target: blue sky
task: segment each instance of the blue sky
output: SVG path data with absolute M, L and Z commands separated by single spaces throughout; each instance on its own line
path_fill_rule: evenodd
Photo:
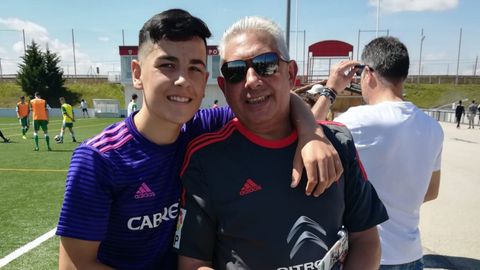
M 64 73 L 73 74 L 72 29 L 74 29 L 76 50 L 77 74 L 91 74 L 93 69 L 99 66 L 101 74 L 118 73 L 120 68 L 118 50 L 118 46 L 122 44 L 122 28 L 124 32 L 125 45 L 137 45 L 137 32 L 146 20 L 155 14 L 169 8 L 182 8 L 203 19 L 212 30 L 213 38 L 209 40 L 209 45 L 216 45 L 225 29 L 236 20 L 248 15 L 258 15 L 268 17 L 279 23 L 283 29 L 286 25 L 286 0 L 244 0 L 240 1 L 220 0 L 171 0 L 167 1 L 139 0 L 132 1 L 118 0 L 114 1 L 100 0 L 65 1 L 61 0 L 10 0 L 1 2 L 0 15 L 0 61 L 3 75 L 15 73 L 23 51 L 22 29 L 24 29 L 27 45 L 34 39 L 43 48 L 48 47 L 61 56 Z M 472 75 L 476 58 L 480 53 L 480 0 L 380 0 L 379 30 L 388 30 L 389 34 L 400 38 L 408 47 L 411 59 L 411 74 L 418 74 L 421 33 L 423 27 L 425 36 L 422 55 L 422 74 L 445 74 L 454 75 L 456 72 L 460 27 L 463 32 L 461 48 L 459 74 Z M 376 29 L 376 0 L 291 0 L 291 31 L 298 31 L 298 43 L 296 32 L 291 32 L 290 51 L 293 58 L 303 61 L 303 48 L 321 40 L 335 39 L 350 43 L 354 46 L 354 59 L 356 59 L 358 35 L 360 29 L 360 51 L 365 44 L 375 37 L 375 33 L 366 31 Z M 476 73 L 480 75 L 480 63 Z M 303 37 L 305 32 L 306 41 L 304 46 Z

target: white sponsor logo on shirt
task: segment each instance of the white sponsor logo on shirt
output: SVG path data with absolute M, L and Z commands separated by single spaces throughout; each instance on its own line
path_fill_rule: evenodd
M 152 215 L 147 215 L 135 217 L 130 218 L 127 223 L 128 229 L 136 231 L 146 229 L 152 229 L 160 226 L 161 223 L 167 221 L 176 219 L 178 212 L 178 202 L 168 207 L 164 207 L 163 211 Z
M 308 262 L 304 264 L 300 264 L 292 266 L 289 266 L 277 268 L 277 270 L 314 270 L 319 269 L 319 268 L 321 261 L 322 260 L 318 260 L 314 262 Z

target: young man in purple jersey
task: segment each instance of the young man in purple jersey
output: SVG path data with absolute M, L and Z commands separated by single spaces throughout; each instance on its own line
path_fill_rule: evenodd
M 182 10 L 174 9 L 156 15 L 146 22 L 139 34 L 139 59 L 132 62 L 132 70 L 134 87 L 144 92 L 143 107 L 123 121 L 106 128 L 102 133 L 83 143 L 74 151 L 67 177 L 65 196 L 56 233 L 60 236 L 59 269 L 176 269 L 176 256 L 172 251 L 172 244 L 178 211 L 178 202 L 180 195 L 179 171 L 187 143 L 200 134 L 218 129 L 233 117 L 229 108 L 222 108 L 197 111 L 201 103 L 208 76 L 206 69 L 206 38 L 210 37 L 210 32 L 204 22 Z M 341 165 L 335 164 L 338 157 L 331 150 L 331 145 L 325 143 L 326 139 L 322 138 L 307 143 L 311 145 L 319 144 L 327 150 L 319 153 L 308 147 L 304 149 L 303 161 L 306 165 L 310 181 L 307 193 L 320 194 L 342 171 Z M 301 174 L 294 173 L 292 186 L 296 185 Z M 306 134 L 313 134 L 306 124 Z M 320 179 L 319 184 L 315 185 L 315 179 Z M 315 136 L 307 136 L 306 141 Z M 299 98 L 297 104 L 303 104 Z

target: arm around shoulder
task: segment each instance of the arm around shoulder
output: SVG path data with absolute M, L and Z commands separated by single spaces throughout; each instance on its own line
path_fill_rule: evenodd
M 424 198 L 424 202 L 430 201 L 435 199 L 438 197 L 440 184 L 440 174 L 441 176 L 440 170 L 433 172 L 431 177 L 427 192 L 426 193 Z
M 97 261 L 97 256 L 98 250 L 100 243 L 99 241 L 89 241 L 66 237 L 60 237 L 59 260 L 59 270 L 79 270 L 83 269 L 94 270 L 108 270 L 112 268 L 101 263 Z
M 372 269 L 378 270 L 379 268 L 381 253 L 380 241 L 376 225 L 364 231 L 352 233 L 349 234 L 349 249 L 347 257 L 343 269 L 347 270 L 352 269 L 363 269 L 367 270 Z

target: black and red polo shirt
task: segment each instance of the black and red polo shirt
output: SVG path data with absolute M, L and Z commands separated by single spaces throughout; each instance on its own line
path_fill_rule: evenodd
M 206 134 L 191 142 L 188 148 L 181 174 L 184 190 L 181 209 L 174 245 L 180 255 L 212 262 L 214 269 L 236 269 L 231 266 L 241 266 L 246 269 L 313 269 L 338 238 L 337 233 L 343 225 L 350 232 L 358 232 L 366 230 L 388 219 L 387 214 L 373 187 L 367 180 L 358 157 L 351 135 L 346 127 L 338 124 L 323 124 L 325 134 L 340 154 L 344 169 L 343 176 L 319 197 L 305 196 L 306 178 L 302 179 L 302 185 L 294 189 L 290 188 L 293 158 L 297 145 L 297 135 L 295 131 L 284 139 L 272 141 L 261 138 L 250 132 L 235 118 L 218 132 Z

